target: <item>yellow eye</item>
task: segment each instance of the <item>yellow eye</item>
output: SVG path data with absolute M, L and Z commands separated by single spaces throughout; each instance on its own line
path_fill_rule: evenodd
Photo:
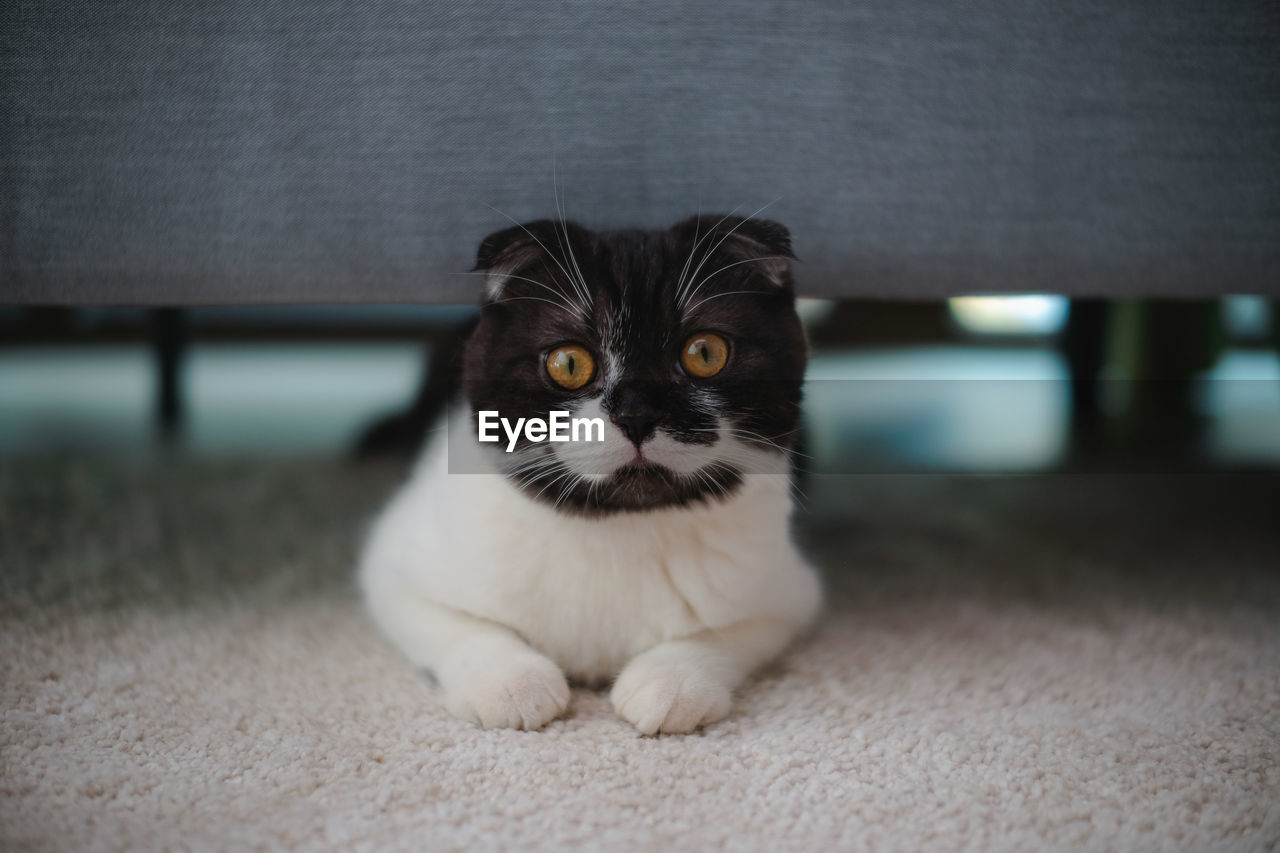
M 580 346 L 570 344 L 555 348 L 547 357 L 546 368 L 549 375 L 559 385 L 570 390 L 578 389 L 587 383 L 594 375 L 594 360 L 587 350 Z
M 687 342 L 681 355 L 682 365 L 687 373 L 698 378 L 707 378 L 715 375 L 723 369 L 728 360 L 728 344 L 724 339 L 713 333 L 704 332 L 693 335 Z

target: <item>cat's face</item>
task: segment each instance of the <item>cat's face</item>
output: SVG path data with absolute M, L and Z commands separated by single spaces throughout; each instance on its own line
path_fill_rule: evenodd
M 604 441 L 534 442 L 522 437 L 509 454 L 504 440 L 494 447 L 502 471 L 530 497 L 565 510 L 591 515 L 644 510 L 722 499 L 740 487 L 743 475 L 769 472 L 785 476 L 798 426 L 806 351 L 787 259 L 792 258 L 788 230 L 771 221 L 705 214 L 661 231 L 593 232 L 571 222 L 538 221 L 500 231 L 482 241 L 476 267 L 487 272 L 485 305 L 464 353 L 463 384 L 473 411 L 496 411 L 504 418 L 544 418 L 556 410 L 605 421 Z

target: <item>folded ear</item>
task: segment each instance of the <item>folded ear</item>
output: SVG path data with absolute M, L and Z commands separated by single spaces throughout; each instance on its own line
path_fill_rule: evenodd
M 672 227 L 671 231 L 690 246 L 690 253 L 696 251 L 695 265 L 701 262 L 701 258 L 712 252 L 721 251 L 741 259 L 743 266 L 753 259 L 759 260 L 759 270 L 776 285 L 782 286 L 790 283 L 788 260 L 795 260 L 789 229 L 774 220 L 719 214 L 702 214 L 684 220 Z
M 488 271 L 484 291 L 488 301 L 493 301 L 499 297 L 509 277 L 541 259 L 549 270 L 567 270 L 575 241 L 580 243 L 585 239 L 586 229 L 573 222 L 559 222 L 544 219 L 516 225 L 493 233 L 482 240 L 477 250 L 476 261 L 473 271 Z

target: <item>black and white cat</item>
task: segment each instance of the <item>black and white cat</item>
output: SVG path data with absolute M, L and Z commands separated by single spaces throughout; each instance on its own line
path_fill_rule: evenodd
M 593 232 L 571 222 L 544 220 L 510 228 L 487 237 L 478 249 L 477 268 L 486 274 L 483 311 L 462 355 L 465 400 L 426 449 L 410 480 L 376 521 L 362 558 L 361 583 L 374 619 L 411 661 L 434 672 L 451 712 L 487 727 L 540 728 L 566 710 L 570 696 L 566 677 L 590 683 L 613 678 L 611 698 L 617 713 L 643 733 L 688 732 L 726 716 L 734 688 L 757 667 L 777 656 L 814 617 L 821 603 L 820 582 L 790 541 L 790 449 L 798 429 L 806 344 L 794 307 L 790 236 L 782 225 L 762 219 L 702 215 L 661 231 Z M 555 410 L 604 421 L 604 441 L 536 442 L 523 435 L 509 453 L 506 441 L 479 443 L 476 412 L 493 410 L 508 419 L 546 417 Z

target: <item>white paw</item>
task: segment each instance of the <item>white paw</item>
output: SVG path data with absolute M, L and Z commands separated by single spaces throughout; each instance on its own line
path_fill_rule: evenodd
M 446 707 L 454 715 L 488 728 L 539 729 L 564 712 L 569 703 L 570 692 L 566 679 L 558 667 L 548 659 L 530 650 L 515 654 L 451 662 L 449 673 L 441 673 L 441 682 L 445 690 Z
M 725 717 L 731 706 L 731 690 L 692 664 L 651 658 L 642 655 L 634 660 L 622 671 L 611 692 L 611 699 L 617 713 L 643 734 L 691 732 L 700 726 L 715 722 Z

